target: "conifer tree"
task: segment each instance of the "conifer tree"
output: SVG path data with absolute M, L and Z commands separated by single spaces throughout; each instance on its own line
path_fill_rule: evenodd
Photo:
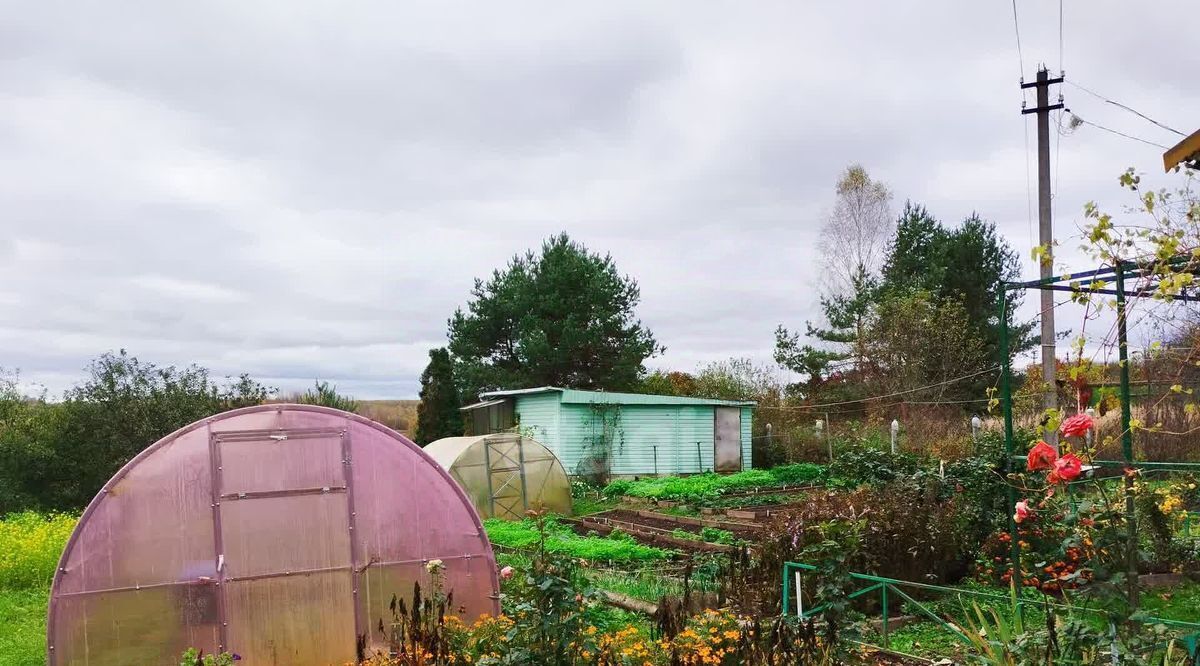
M 437 348 L 429 351 L 430 362 L 421 375 L 420 402 L 417 412 L 417 423 L 415 431 L 416 443 L 422 446 L 444 437 L 461 436 L 464 430 L 462 416 L 460 410 L 461 405 L 454 379 L 453 364 L 447 348 Z

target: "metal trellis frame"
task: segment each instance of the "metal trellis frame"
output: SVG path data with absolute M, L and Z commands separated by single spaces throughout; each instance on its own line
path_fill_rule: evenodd
M 1142 468 L 1182 471 L 1200 471 L 1200 463 L 1135 461 L 1132 428 L 1126 304 L 1128 298 L 1152 297 L 1159 289 L 1159 270 L 1165 268 L 1179 268 L 1194 275 L 1200 275 L 1200 270 L 1192 257 L 1183 255 L 1149 264 L 1118 260 L 1113 266 L 1022 282 L 1003 282 L 999 302 L 1000 350 L 1001 359 L 1000 400 L 1003 411 L 1006 453 L 1004 470 L 1006 474 L 1014 472 L 1014 462 L 1024 457 L 1016 453 L 1014 437 L 1008 317 L 1008 292 L 1027 289 L 1063 291 L 1079 294 L 1102 294 L 1115 296 L 1116 306 L 1121 409 L 1120 413 L 1122 461 L 1094 460 L 1089 464 L 1101 468 L 1137 469 Z M 1134 478 L 1127 473 L 1124 477 L 1126 523 L 1128 527 L 1126 566 L 1128 600 L 1135 609 L 1139 606 L 1137 547 L 1137 528 L 1132 487 Z M 1021 548 L 1015 519 L 1016 489 L 1008 483 L 1008 516 L 1011 541 L 1011 557 L 1014 569 L 1013 582 L 1017 589 L 1021 588 L 1020 561 Z M 1176 300 L 1186 302 L 1199 302 L 1200 296 L 1184 293 L 1172 297 Z M 1132 289 L 1126 289 L 1126 280 L 1145 280 L 1151 284 Z
M 903 589 L 957 595 L 965 610 L 964 598 L 992 601 L 1015 605 L 1018 613 L 1026 606 L 1077 610 L 1099 616 L 1105 612 L 1101 609 L 1073 607 L 1062 603 L 1022 598 L 1013 589 L 1009 594 L 1005 594 L 908 581 L 860 573 L 849 573 L 850 578 L 864 586 L 847 594 L 847 600 L 865 596 L 874 592 L 880 592 L 880 637 L 882 645 L 875 646 L 891 652 L 890 621 L 895 615 L 890 611 L 889 596 L 894 595 L 921 615 L 954 634 L 961 641 L 968 646 L 972 643 L 961 627 L 947 620 L 926 604 L 916 599 Z M 793 614 L 805 619 L 821 613 L 826 607 L 822 604 L 804 609 L 800 586 L 802 574 L 817 571 L 817 567 L 806 563 L 784 562 L 782 570 L 782 614 L 787 615 Z M 1143 624 L 1160 624 L 1182 632 L 1180 639 L 1193 662 L 1200 658 L 1200 623 L 1147 616 L 1139 620 Z

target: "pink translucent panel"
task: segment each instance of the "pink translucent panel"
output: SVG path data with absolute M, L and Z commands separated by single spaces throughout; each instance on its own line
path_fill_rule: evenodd
M 212 652 L 218 645 L 218 625 L 216 585 L 178 585 L 131 591 L 74 596 L 55 599 L 58 628 L 57 639 L 52 642 L 55 663 L 85 666 L 140 664 L 178 664 L 180 654 L 190 646 Z
M 349 567 L 351 560 L 347 499 L 346 493 L 321 494 L 225 501 L 220 505 L 225 557 L 225 577 L 235 577 L 336 567 Z
M 354 662 L 356 637 L 350 572 L 321 573 L 226 583 L 226 609 L 230 629 L 228 650 L 239 654 L 247 664 L 303 664 L 340 665 Z
M 273 405 L 230 412 L 196 424 L 153 445 L 122 470 L 88 508 L 68 543 L 52 592 L 49 628 L 50 664 L 174 664 L 184 648 L 228 649 L 255 656 L 246 663 L 322 665 L 353 660 L 356 633 L 370 633 L 392 593 L 411 594 L 411 584 L 427 560 L 442 559 L 447 565 L 446 583 L 468 620 L 483 612 L 496 613 L 498 585 L 492 552 L 472 507 L 453 481 L 417 447 L 390 430 L 344 412 L 309 406 Z M 224 605 L 227 623 L 223 628 L 217 616 Z M 350 451 L 350 465 L 343 459 L 343 440 Z M 219 454 L 221 469 L 213 468 L 214 453 Z M 360 587 L 357 619 L 355 585 Z
M 298 436 L 283 440 L 266 437 L 254 440 L 220 441 L 221 461 L 221 494 L 264 492 L 299 489 L 344 486 L 344 473 L 342 462 L 341 439 L 336 435 Z
M 448 520 L 446 508 L 461 503 L 456 486 L 445 483 L 439 466 L 422 458 L 394 463 L 387 461 L 395 452 L 380 450 L 361 451 L 354 441 L 355 477 L 357 522 L 361 525 L 361 550 L 366 558 L 385 562 L 419 560 L 458 555 L 482 555 L 489 550 L 483 542 L 481 530 L 474 522 Z M 404 501 L 407 496 L 422 497 L 420 502 Z
M 174 441 L 146 457 L 110 486 L 85 521 L 78 526 L 69 555 L 64 563 L 65 571 L 56 583 L 56 591 L 64 593 L 187 581 L 204 576 L 214 577 L 216 564 L 212 518 L 209 461 L 206 434 L 201 430 Z

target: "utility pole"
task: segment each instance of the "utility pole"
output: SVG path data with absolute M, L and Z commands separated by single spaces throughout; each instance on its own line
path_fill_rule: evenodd
M 1049 113 L 1053 110 L 1065 108 L 1060 99 L 1058 104 L 1049 105 L 1049 86 L 1063 82 L 1063 77 L 1050 79 L 1046 69 L 1043 65 L 1038 71 L 1035 83 L 1021 83 L 1021 89 L 1036 88 L 1036 106 L 1032 109 L 1022 109 L 1022 114 L 1037 113 L 1039 228 L 1039 243 L 1043 251 L 1040 255 L 1040 278 L 1045 279 L 1053 276 L 1053 244 L 1050 165 Z M 1046 387 L 1043 403 L 1046 410 L 1057 409 L 1056 356 L 1054 309 L 1054 291 L 1042 289 L 1040 303 L 1042 377 Z M 1046 431 L 1045 438 L 1051 445 L 1057 447 L 1057 431 Z

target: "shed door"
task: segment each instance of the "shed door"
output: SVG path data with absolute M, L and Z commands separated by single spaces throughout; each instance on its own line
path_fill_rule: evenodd
M 212 442 L 218 499 L 214 512 L 217 528 L 224 622 L 224 649 L 235 652 L 254 665 L 340 664 L 354 661 L 356 632 L 351 525 L 352 516 L 348 464 L 348 434 L 340 428 L 213 433 Z
M 714 469 L 718 472 L 736 472 L 742 469 L 740 408 L 734 407 L 715 407 L 714 442 Z

